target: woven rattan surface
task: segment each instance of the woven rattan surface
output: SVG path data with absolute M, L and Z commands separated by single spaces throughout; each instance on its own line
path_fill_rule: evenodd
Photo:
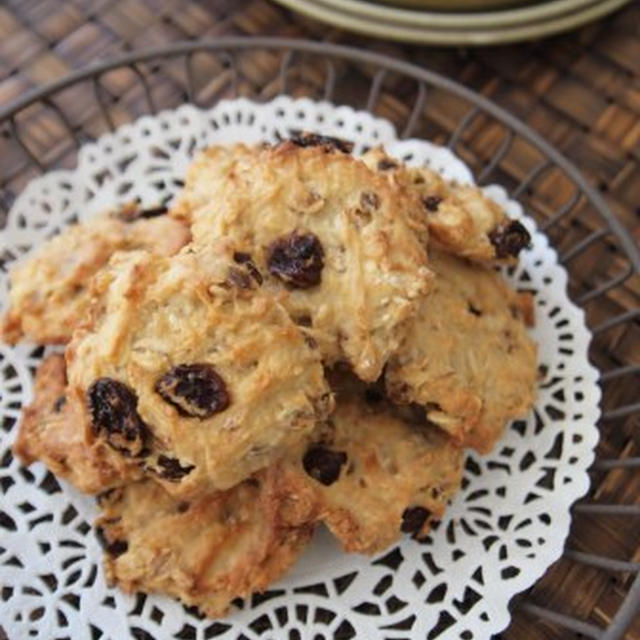
M 619 13 L 576 32 L 537 43 L 480 50 L 453 50 L 412 47 L 358 37 L 302 18 L 264 0 L 5 0 L 0 6 L 0 106 L 72 70 L 128 50 L 161 46 L 173 41 L 223 35 L 273 35 L 339 42 L 393 55 L 443 73 L 479 91 L 524 120 L 571 159 L 603 195 L 616 216 L 638 242 L 640 230 L 640 2 L 633 3 Z M 526 596 L 527 601 L 605 627 L 620 608 L 635 574 L 601 569 L 565 556 Z M 598 236 L 591 246 L 571 261 L 573 298 L 583 299 L 592 328 L 640 305 L 640 280 L 634 276 L 621 280 L 629 264 L 616 244 Z M 567 547 L 573 551 L 640 563 L 640 519 L 621 515 L 604 515 L 577 511 Z M 610 459 L 640 457 L 640 418 L 636 412 L 617 417 L 620 408 L 638 402 L 638 372 L 605 380 L 603 408 L 610 418 L 603 422 L 599 457 Z M 26 111 L 25 142 L 45 164 L 71 162 L 69 130 L 53 111 Z M 604 371 L 640 362 L 640 327 L 635 319 L 598 333 L 592 357 Z M 590 500 L 640 505 L 640 474 L 633 468 L 594 469 Z M 278 56 L 247 50 L 239 58 L 239 93 L 251 94 L 259 86 L 264 96 L 279 90 L 264 81 L 277 76 Z M 4 208 L 33 174 L 17 144 L 0 140 L 0 195 Z M 499 150 L 505 131 L 478 118 L 465 131 L 463 155 L 471 165 L 479 169 Z M 552 170 L 530 180 L 519 196 L 543 214 L 570 198 L 569 186 Z M 513 623 L 501 638 L 533 640 L 574 637 L 573 633 L 542 619 L 515 602 Z M 112 109 L 115 125 L 141 111 L 145 96 L 128 70 L 105 75 L 102 84 L 111 95 L 132 95 Z M 421 124 L 415 134 L 436 137 L 455 128 L 468 107 L 448 94 L 435 94 L 428 103 L 433 125 Z M 588 238 L 602 225 L 578 204 L 574 215 L 550 227 L 549 233 L 561 252 Z M 377 112 L 397 122 L 406 121 L 415 89 L 400 78 L 386 78 L 377 101 Z M 169 63 L 150 70 L 150 89 L 156 106 L 173 105 L 182 98 L 181 69 Z M 80 87 L 68 91 L 64 108 L 79 136 L 102 132 L 84 112 L 95 107 L 95 99 Z M 528 146 L 513 146 L 493 178 L 517 184 L 538 165 Z M 315 66 L 302 74 L 290 73 L 289 90 L 295 93 L 322 83 Z M 217 94 L 215 79 L 225 72 L 213 62 L 200 61 L 212 81 L 200 91 L 200 97 Z M 363 67 L 349 83 L 354 94 L 366 91 L 372 81 Z M 590 299 L 590 293 L 617 276 L 622 284 Z M 640 640 L 640 618 L 626 634 L 627 640 Z

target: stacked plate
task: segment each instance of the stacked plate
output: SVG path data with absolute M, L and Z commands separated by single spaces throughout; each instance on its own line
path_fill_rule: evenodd
M 376 37 L 422 44 L 453 45 L 492 45 L 538 38 L 569 30 L 596 19 L 626 4 L 630 0 L 539 0 L 535 2 L 524 0 L 376 0 L 275 0 L 281 4 L 308 16 L 341 28 Z

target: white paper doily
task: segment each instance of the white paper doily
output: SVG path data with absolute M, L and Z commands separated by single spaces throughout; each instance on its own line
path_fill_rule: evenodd
M 515 422 L 490 456 L 469 455 L 462 490 L 429 540 L 421 544 L 409 539 L 375 558 L 343 554 L 323 529 L 293 571 L 268 593 L 236 607 L 224 621 L 205 620 L 171 599 L 157 596 L 130 596 L 106 587 L 101 566 L 101 552 L 90 525 L 96 513 L 93 501 L 62 482 L 57 483 L 40 463 L 23 469 L 10 453 L 22 405 L 32 400 L 32 374 L 43 352 L 43 348 L 0 346 L 2 428 L 0 434 L 0 621 L 11 639 L 96 638 L 260 639 L 275 638 L 326 640 L 349 638 L 487 639 L 509 624 L 509 598 L 532 585 L 561 553 L 570 524 L 570 505 L 588 490 L 588 469 L 598 437 L 599 391 L 596 371 L 587 361 L 589 337 L 582 312 L 566 297 L 567 276 L 545 238 L 501 187 L 491 185 L 486 191 L 532 231 L 533 243 L 510 278 L 517 287 L 536 291 L 537 326 L 533 329 L 544 374 L 535 411 L 526 419 Z M 472 182 L 470 170 L 449 151 L 419 140 L 398 141 L 392 124 L 351 108 L 280 97 L 266 106 L 240 99 L 221 103 L 207 112 L 189 105 L 139 120 L 81 149 L 76 170 L 52 172 L 32 182 L 16 201 L 0 239 L 0 251 L 11 260 L 18 259 L 68 223 L 138 196 L 149 207 L 167 200 L 177 190 L 194 150 L 212 143 L 274 141 L 296 130 L 314 131 L 355 141 L 355 152 L 383 143 L 391 154 L 415 165 L 426 164 L 459 182 Z M 0 273 L 0 300 L 6 305 L 7 271 Z

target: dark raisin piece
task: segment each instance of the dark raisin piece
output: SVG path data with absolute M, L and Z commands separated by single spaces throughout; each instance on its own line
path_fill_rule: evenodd
M 247 262 L 251 261 L 251 254 L 244 252 L 234 252 L 233 255 L 233 259 L 236 263 L 243 264 Z
M 320 283 L 322 270 L 324 266 L 324 251 L 318 237 L 311 233 L 301 234 L 294 232 L 286 236 L 280 238 L 271 244 L 268 250 L 268 268 L 271 273 L 294 288 L 309 288 Z
M 245 266 L 250 275 L 255 281 L 259 285 L 263 284 L 263 279 L 262 275 L 253 262 L 250 261 L 245 264 Z
M 311 316 L 307 314 L 302 315 L 293 317 L 292 319 L 296 325 L 309 328 L 312 327 L 312 320 Z
M 402 517 L 401 532 L 418 534 L 429 517 L 430 513 L 428 510 L 422 507 L 409 507 L 403 512 Z
M 362 192 L 360 199 L 360 203 L 362 207 L 368 210 L 372 209 L 377 210 L 380 206 L 380 197 L 374 192 Z
M 431 212 L 437 212 L 439 205 L 443 199 L 438 196 L 428 196 L 423 199 L 423 203 L 426 209 Z
M 196 467 L 193 465 L 182 466 L 179 460 L 163 455 L 159 455 L 157 461 L 160 468 L 159 474 L 165 479 L 173 481 L 178 481 L 183 477 L 191 472 Z
M 477 308 L 470 302 L 468 302 L 468 311 L 472 314 L 479 317 L 482 316 L 482 311 Z
M 156 381 L 155 390 L 165 401 L 175 406 L 178 412 L 183 416 L 204 419 L 224 410 L 229 406 L 230 400 L 224 381 L 211 365 L 197 363 L 176 365 Z
M 107 547 L 106 551 L 113 556 L 117 557 L 125 553 L 128 549 L 128 542 L 125 540 L 116 540 Z
M 503 224 L 496 226 L 489 234 L 489 239 L 494 247 L 497 258 L 506 258 L 510 256 L 517 257 L 521 250 L 529 245 L 531 241 L 531 236 L 525 227 L 518 220 L 511 220 Z
M 66 403 L 67 400 L 65 395 L 62 395 L 57 398 L 55 402 L 54 401 L 53 409 L 55 413 L 59 413 L 62 409 Z
M 178 513 L 184 513 L 189 510 L 190 506 L 190 503 L 186 501 L 182 501 L 177 504 L 176 509 Z
M 291 137 L 290 141 L 297 146 L 302 147 L 307 147 L 320 146 L 327 150 L 336 150 L 348 154 L 353 150 L 353 143 L 347 141 L 339 138 L 310 133 L 300 133 Z
M 385 171 L 398 168 L 398 164 L 394 161 L 389 159 L 383 159 L 378 162 L 377 167 L 378 171 Z
M 144 450 L 144 446 L 149 434 L 147 426 L 141 418 L 137 411 L 137 397 L 134 391 L 123 383 L 113 379 L 104 377 L 95 381 L 88 390 L 89 407 L 92 419 L 93 429 L 97 435 L 103 435 L 109 444 L 117 450 L 127 455 L 138 456 Z
M 249 274 L 255 281 L 259 285 L 263 284 L 263 279 L 262 275 L 253 262 L 250 254 L 243 252 L 234 252 L 233 258 L 236 263 L 244 265 L 246 269 Z
M 129 223 L 142 218 L 148 219 L 161 216 L 168 212 L 168 207 L 161 205 L 154 207 L 143 209 L 136 203 L 132 203 L 123 206 L 118 212 L 117 216 L 122 220 Z
M 95 529 L 97 539 L 101 547 L 109 554 L 116 557 L 120 556 L 128 550 L 128 544 L 126 540 L 116 540 L 112 542 L 108 541 L 105 535 L 102 527 L 98 526 Z
M 343 452 L 335 451 L 320 446 L 309 449 L 303 459 L 303 466 L 307 474 L 319 482 L 327 486 L 333 484 L 338 478 L 340 474 L 341 468 L 347 461 L 347 455 Z
M 159 206 L 153 207 L 140 210 L 138 217 L 147 219 L 150 218 L 158 217 L 167 213 L 169 208 L 163 205 Z

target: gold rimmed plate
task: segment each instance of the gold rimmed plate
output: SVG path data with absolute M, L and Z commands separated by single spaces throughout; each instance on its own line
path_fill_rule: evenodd
M 390 6 L 380 0 L 300 0 L 304 4 L 325 7 L 344 15 L 370 20 L 383 21 L 393 25 L 414 28 L 419 26 L 431 29 L 477 29 L 482 26 L 491 29 L 507 26 L 521 26 L 536 22 L 558 18 L 601 4 L 604 0 L 544 0 L 533 3 L 516 2 L 509 0 L 511 7 L 497 10 L 488 10 L 456 11 L 456 3 L 447 11 L 430 10 L 429 8 Z M 483 0 L 467 0 L 474 3 L 478 10 Z M 433 0 L 445 6 L 448 0 Z
M 347 3 L 352 7 L 357 0 L 275 0 L 281 4 L 310 17 L 344 29 L 379 38 L 421 44 L 453 46 L 479 46 L 496 45 L 545 37 L 573 29 L 603 16 L 621 7 L 631 0 L 599 0 L 588 2 L 585 6 L 585 0 L 558 0 L 557 4 L 578 4 L 578 8 L 563 14 L 536 20 L 534 15 L 527 14 L 526 18 L 503 25 L 496 25 L 487 14 L 440 14 L 440 20 L 428 20 L 428 26 L 423 23 L 425 17 L 423 12 L 409 11 L 416 19 L 397 22 L 379 16 L 378 11 L 383 10 L 389 11 L 390 8 L 359 1 L 358 5 L 367 5 L 370 9 L 367 16 L 352 13 L 338 7 Z M 453 28 L 443 20 L 453 15 L 461 19 Z M 512 11 L 528 11 L 528 7 Z

